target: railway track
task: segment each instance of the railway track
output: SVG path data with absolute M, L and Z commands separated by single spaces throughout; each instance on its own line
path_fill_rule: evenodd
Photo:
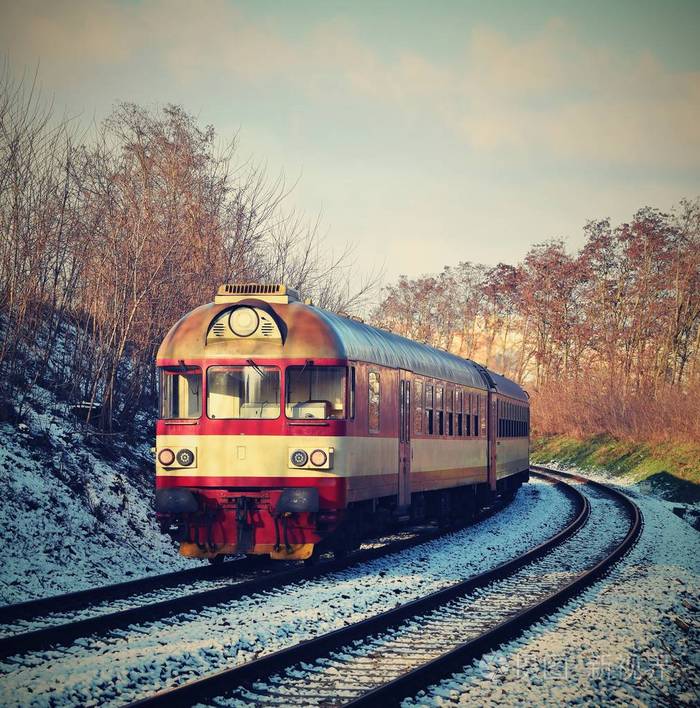
M 406 532 L 407 537 L 382 543 L 382 539 L 369 540 L 366 546 L 342 559 L 324 558 L 314 565 L 272 563 L 262 564 L 256 559 L 239 559 L 216 566 L 206 566 L 18 604 L 0 607 L 0 659 L 26 652 L 47 649 L 57 645 L 64 645 L 79 638 L 125 628 L 131 625 L 170 617 L 182 612 L 191 612 L 220 603 L 239 599 L 244 596 L 276 589 L 301 581 L 309 580 L 407 549 L 455 530 L 428 527 Z M 504 507 L 505 503 L 497 501 L 469 523 L 484 520 Z
M 566 479 L 565 487 L 578 504 L 577 515 L 567 527 L 539 546 L 487 572 L 365 620 L 242 664 L 137 701 L 131 706 L 183 706 L 198 703 L 213 705 L 354 705 L 396 704 L 457 670 L 503 642 L 513 638 L 538 619 L 549 614 L 599 578 L 633 546 L 643 526 L 638 506 L 623 494 L 604 485 L 569 474 L 536 468 L 536 474 L 556 480 Z M 568 482 L 576 482 L 586 493 L 581 492 Z

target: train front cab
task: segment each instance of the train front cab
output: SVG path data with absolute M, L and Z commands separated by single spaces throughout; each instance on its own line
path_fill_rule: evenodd
M 354 406 L 351 369 L 342 361 L 272 360 L 248 360 L 160 362 L 161 414 L 157 425 L 156 504 L 162 528 L 178 541 L 183 556 L 213 558 L 234 553 L 267 554 L 276 559 L 302 559 L 310 557 L 315 545 L 332 533 L 346 504 L 346 479 L 336 472 L 345 453 L 346 428 Z

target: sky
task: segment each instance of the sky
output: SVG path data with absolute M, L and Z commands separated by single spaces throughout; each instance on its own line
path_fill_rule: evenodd
M 667 210 L 683 198 L 700 197 L 700 2 L 625 0 L 477 2 L 424 1 L 224 2 L 63 0 L 11 2 L 0 0 L 0 51 L 16 76 L 38 72 L 42 91 L 63 112 L 87 123 L 105 118 L 119 101 L 131 101 L 154 108 L 174 102 L 213 126 L 224 141 L 238 135 L 240 152 L 297 183 L 288 203 L 313 217 L 320 213 L 329 248 L 353 244 L 359 273 L 383 265 L 387 281 L 439 270 L 457 261 L 517 263 L 534 243 L 561 237 L 572 251 L 581 246 L 585 221 L 606 216 L 619 224 L 645 204 Z

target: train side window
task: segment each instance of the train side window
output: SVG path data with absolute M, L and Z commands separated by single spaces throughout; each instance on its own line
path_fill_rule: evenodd
M 425 388 L 425 402 L 426 424 L 426 433 L 433 436 L 434 428 L 434 385 L 426 383 Z
M 414 400 L 415 402 L 414 433 L 422 433 L 423 429 L 423 384 L 422 380 L 416 379 L 414 385 Z
M 471 430 L 472 394 L 466 394 L 464 401 L 464 434 L 467 436 L 471 436 Z
M 457 389 L 456 394 L 455 408 L 456 410 L 457 426 L 456 435 L 460 437 L 463 435 L 463 392 Z
M 350 370 L 350 387 L 348 390 L 348 396 L 350 399 L 350 417 L 353 418 L 355 417 L 355 367 L 351 365 Z
M 435 393 L 435 407 L 437 418 L 437 429 L 436 434 L 440 435 L 444 435 L 444 388 L 441 386 L 436 386 Z
M 508 433 L 509 437 L 513 437 L 513 424 L 514 412 L 513 408 L 514 408 L 513 404 L 509 404 L 508 406 L 509 410 L 509 414 Z
M 370 370 L 368 380 L 368 422 L 369 432 L 378 432 L 380 429 L 380 374 Z
M 450 436 L 454 436 L 454 393 L 453 389 L 448 389 L 445 394 L 446 427 L 446 434 Z
M 202 377 L 201 368 L 194 366 L 183 366 L 179 367 L 163 367 L 159 369 L 160 419 L 197 419 L 201 417 L 202 411 Z
M 355 367 L 349 367 L 349 375 L 348 398 L 348 404 L 349 418 L 354 420 L 355 416 L 355 398 L 356 376 L 356 372 Z

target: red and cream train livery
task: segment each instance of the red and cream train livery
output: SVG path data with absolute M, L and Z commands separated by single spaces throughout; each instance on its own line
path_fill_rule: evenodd
M 225 285 L 220 288 L 214 302 L 195 309 L 173 327 L 159 348 L 160 416 L 157 424 L 156 511 L 162 528 L 179 541 L 182 555 L 215 559 L 234 553 L 264 554 L 283 559 L 307 559 L 318 544 L 341 553 L 356 545 L 360 537 L 397 517 L 436 518 L 444 522 L 471 514 L 496 494 L 513 495 L 528 474 L 529 397 L 519 386 L 473 362 L 299 301 L 296 291 L 277 285 Z

